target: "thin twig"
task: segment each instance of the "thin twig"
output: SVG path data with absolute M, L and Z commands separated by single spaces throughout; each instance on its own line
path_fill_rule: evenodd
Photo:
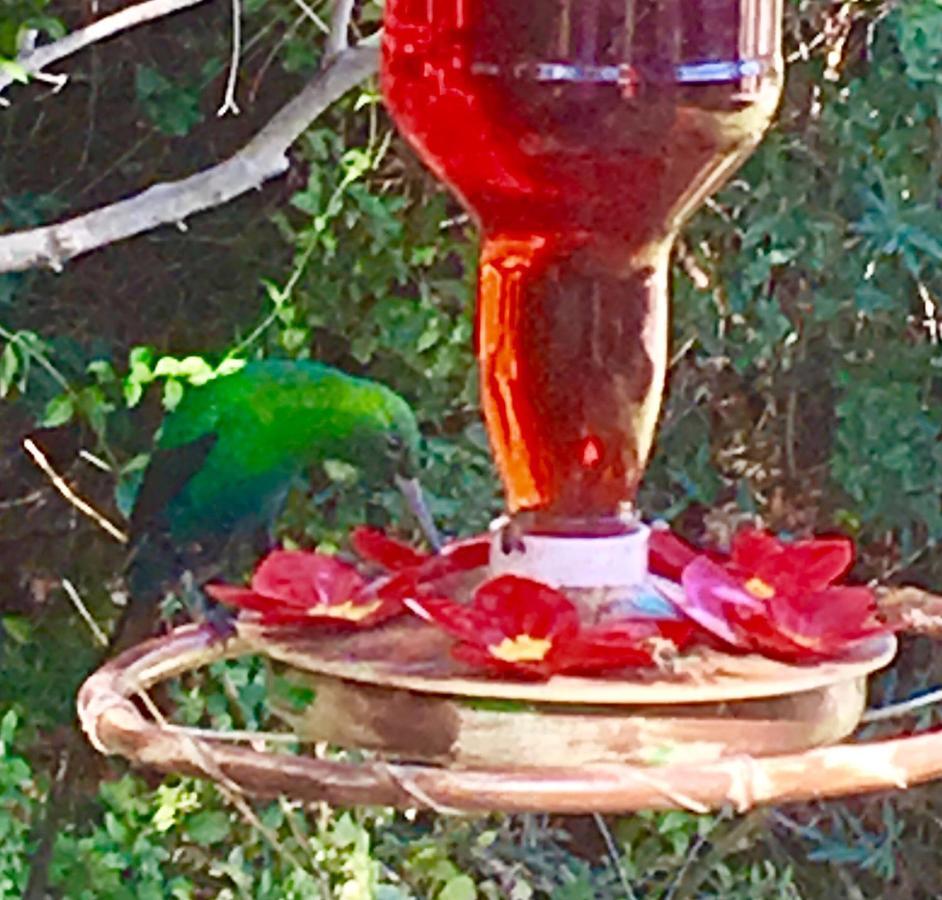
M 198 738 L 184 735 L 186 741 L 194 761 L 215 784 L 222 795 L 243 817 L 247 823 L 259 831 L 276 852 L 298 869 L 305 871 L 305 867 L 297 856 L 281 843 L 276 833 L 262 822 L 249 804 L 241 787 L 224 773 L 217 763 L 211 746 Z M 171 727 L 163 714 L 144 689 L 140 688 L 135 692 L 161 729 L 167 729 Z
M 344 51 L 348 48 L 348 33 L 356 0 L 334 0 L 330 29 L 326 42 L 325 53 L 325 59 L 329 61 Z
M 52 363 L 44 353 L 37 349 L 33 341 L 25 341 L 21 332 L 12 332 L 0 325 L 0 338 L 16 344 L 20 351 L 37 362 L 64 391 L 70 395 L 74 395 L 74 391 L 70 383 L 65 377 Z
M 265 732 L 246 730 L 232 730 L 226 731 L 168 724 L 165 727 L 167 731 L 195 738 L 252 744 L 256 742 L 283 744 L 296 744 L 300 741 L 297 735 L 280 732 Z
M 23 443 L 24 448 L 36 464 L 47 476 L 57 490 L 66 500 L 83 514 L 92 520 L 117 541 L 122 544 L 126 544 L 130 541 L 128 535 L 116 526 L 84 500 L 76 494 L 60 475 L 54 470 L 43 453 L 31 438 L 24 438 Z
M 632 888 L 619 853 L 610 830 L 602 815 L 593 812 L 593 818 L 597 828 L 602 837 L 612 864 L 617 875 L 627 900 L 638 900 Z
M 82 448 L 79 452 L 79 457 L 94 467 L 104 472 L 111 473 L 113 470 L 111 465 L 86 449 Z
M 714 821 L 709 831 L 698 829 L 696 836 L 690 843 L 683 862 L 675 874 L 667 892 L 664 896 L 664 900 L 673 900 L 677 891 L 683 883 L 688 872 L 697 860 L 702 850 L 707 843 L 709 836 L 729 813 L 725 808 L 719 814 Z
M 908 700 L 882 707 L 867 710 L 860 719 L 861 723 L 869 723 L 881 721 L 906 715 L 920 709 L 937 703 L 942 702 L 942 689 L 936 689 Z
M 111 15 L 106 16 L 51 43 L 18 55 L 15 61 L 31 78 L 52 83 L 59 89 L 64 85 L 67 76 L 47 74 L 43 71 L 46 67 L 87 47 L 128 29 L 202 3 L 205 0 L 147 0 L 142 3 L 133 5 Z M 13 83 L 14 78 L 10 71 L 0 71 L 0 94 Z
M 302 11 L 316 26 L 325 35 L 330 33 L 330 27 L 310 6 L 305 0 L 292 0 Z
M 45 490 L 35 490 L 25 495 L 11 500 L 0 501 L 0 511 L 19 507 L 32 505 L 42 499 L 45 494 Z
M 155 185 L 136 195 L 62 222 L 0 236 L 0 272 L 20 271 L 42 266 L 60 271 L 66 261 L 107 245 L 148 231 L 165 224 L 179 223 L 200 212 L 218 207 L 286 172 L 290 166 L 286 151 L 321 113 L 352 88 L 375 73 L 378 65 L 378 45 L 380 37 L 378 32 L 337 56 L 294 98 L 290 101 L 234 156 L 184 179 Z
M 677 880 L 671 887 L 670 900 L 690 900 L 697 895 L 701 886 L 709 877 L 716 866 L 727 857 L 736 852 L 743 841 L 748 839 L 768 821 L 768 811 L 760 809 L 752 812 L 731 823 L 724 833 L 710 840 L 711 847 L 695 867 L 688 868 L 683 878 Z
M 93 636 L 98 644 L 103 647 L 107 647 L 109 643 L 108 638 L 94 619 L 88 609 L 77 590 L 69 579 L 61 578 L 61 584 L 65 592 L 81 617 L 88 626 Z
M 241 49 L 241 0 L 231 0 L 232 12 L 232 44 L 229 71 L 223 101 L 216 115 L 220 118 L 230 112 L 237 116 L 240 112 L 235 96 Z
M 305 16 L 300 13 L 271 48 L 254 76 L 248 95 L 249 102 L 253 103 L 261 86 L 263 79 L 283 47 L 295 34 L 305 20 Z

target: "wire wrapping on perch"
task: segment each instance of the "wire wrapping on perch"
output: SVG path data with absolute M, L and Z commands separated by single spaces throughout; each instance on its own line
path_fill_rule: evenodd
M 138 690 L 220 659 L 242 655 L 251 648 L 241 636 L 223 643 L 210 628 L 188 626 L 132 649 L 95 672 L 81 688 L 78 705 L 80 720 L 91 741 L 103 752 L 119 754 L 139 764 L 161 770 L 217 778 L 220 774 L 247 794 L 268 797 L 284 794 L 303 801 L 350 805 L 372 804 L 468 813 L 499 810 L 509 812 L 616 813 L 642 809 L 681 808 L 698 812 L 730 805 L 741 811 L 763 804 L 819 799 L 886 789 L 901 789 L 942 776 L 942 728 L 911 736 L 866 743 L 840 744 L 792 754 L 761 757 L 741 756 L 698 765 L 557 767 L 522 770 L 468 770 L 372 760 L 356 763 L 255 750 L 170 729 L 145 718 L 130 699 Z M 942 599 L 911 588 L 884 592 L 880 604 L 889 620 L 907 624 L 909 631 L 936 633 L 942 624 Z M 213 759 L 209 771 L 204 759 Z

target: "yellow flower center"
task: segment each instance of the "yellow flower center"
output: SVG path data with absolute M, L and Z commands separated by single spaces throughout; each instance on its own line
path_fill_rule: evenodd
M 747 592 L 758 599 L 767 600 L 775 596 L 775 589 L 765 581 L 758 577 L 753 577 L 746 582 L 744 586 Z
M 492 656 L 505 662 L 537 662 L 543 660 L 552 646 L 552 642 L 544 638 L 536 638 L 526 634 L 522 634 L 513 638 L 507 637 L 500 644 L 488 646 L 488 650 Z
M 328 617 L 341 619 L 354 622 L 359 622 L 375 612 L 382 604 L 382 600 L 376 600 L 370 603 L 357 603 L 349 600 L 341 604 L 321 604 L 310 607 L 306 610 L 307 614 L 312 617 Z

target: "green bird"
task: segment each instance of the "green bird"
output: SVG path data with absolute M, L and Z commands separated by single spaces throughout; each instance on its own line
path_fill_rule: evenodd
M 188 570 L 203 582 L 207 565 L 217 575 L 223 550 L 234 543 L 271 544 L 271 528 L 292 486 L 314 465 L 333 458 L 356 466 L 373 484 L 396 483 L 433 547 L 441 545 L 417 480 L 421 436 L 413 411 L 401 397 L 380 383 L 352 376 L 318 362 L 267 360 L 249 362 L 233 373 L 219 376 L 186 392 L 177 407 L 165 417 L 130 515 L 132 554 L 128 579 L 131 597 L 112 643 L 142 638 L 165 586 Z
M 435 550 L 441 543 L 415 476 L 419 462 L 420 436 L 414 413 L 404 399 L 380 383 L 352 376 L 315 361 L 250 361 L 237 370 L 187 390 L 177 407 L 165 417 L 130 513 L 131 556 L 127 571 L 130 598 L 103 655 L 107 656 L 146 637 L 153 630 L 159 602 L 165 590 L 190 571 L 196 583 L 221 574 L 226 549 L 246 543 L 271 543 L 271 528 L 293 483 L 313 466 L 331 458 L 357 466 L 372 483 L 394 483 L 399 487 Z M 46 815 L 36 828 L 34 864 L 25 898 L 35 900 L 44 897 L 55 834 L 74 799 L 72 785 L 79 771 L 91 770 L 89 745 L 76 733 L 59 761 L 64 774 L 48 797 Z M 217 615 L 209 617 L 221 630 L 229 624 Z

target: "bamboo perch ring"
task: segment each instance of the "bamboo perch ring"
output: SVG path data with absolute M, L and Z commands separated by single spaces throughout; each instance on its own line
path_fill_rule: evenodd
M 358 763 L 242 748 L 217 738 L 199 737 L 147 719 L 130 698 L 153 684 L 222 659 L 259 651 L 243 628 L 236 637 L 223 642 L 206 626 L 187 626 L 129 650 L 88 677 L 78 696 L 79 721 L 99 751 L 121 755 L 142 766 L 222 780 L 252 796 L 271 797 L 283 794 L 306 802 L 325 801 L 338 806 L 381 805 L 454 813 L 515 812 L 553 812 L 562 814 L 623 813 L 643 809 L 684 809 L 700 813 L 730 805 L 741 812 L 765 804 L 822 799 L 887 789 L 901 789 L 942 776 L 942 728 L 911 736 L 864 743 L 840 743 L 797 752 L 763 756 L 735 755 L 704 762 L 661 765 L 608 764 L 477 768 L 473 769 L 369 759 Z M 913 633 L 942 633 L 942 599 L 913 588 L 885 590 L 879 600 L 884 616 L 893 624 Z

